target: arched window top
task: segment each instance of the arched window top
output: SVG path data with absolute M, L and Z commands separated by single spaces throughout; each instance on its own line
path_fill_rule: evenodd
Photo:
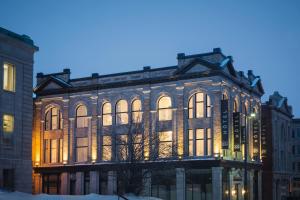
M 62 114 L 59 108 L 59 107 L 54 106 L 47 109 L 47 110 L 45 114 L 45 130 L 52 130 L 61 129 L 62 127 Z
M 112 112 L 111 103 L 107 102 L 103 104 L 102 110 L 103 114 L 110 114 Z
M 243 105 L 243 112 L 246 116 L 248 113 L 248 104 L 246 101 Z
M 167 96 L 164 96 L 160 98 L 158 104 L 158 108 L 161 109 L 167 108 L 171 108 L 172 106 L 171 98 Z
M 122 99 L 118 101 L 116 105 L 116 112 L 119 112 L 117 113 L 122 112 L 127 112 L 128 110 L 128 108 L 127 101 Z
M 141 100 L 137 99 L 133 101 L 132 104 L 132 111 L 141 111 L 142 109 Z
M 211 99 L 209 95 L 202 92 L 198 92 L 194 94 L 189 98 L 188 107 L 188 117 L 191 118 L 196 118 L 211 117 L 212 112 L 212 108 Z
M 87 110 L 86 106 L 83 105 L 79 105 L 76 110 L 76 116 L 79 117 L 87 116 Z

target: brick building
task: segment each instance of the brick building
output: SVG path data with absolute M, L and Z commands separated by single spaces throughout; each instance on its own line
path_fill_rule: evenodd
M 292 107 L 288 103 L 287 98 L 282 96 L 278 92 L 274 92 L 274 94 L 270 95 L 269 100 L 262 105 L 262 148 L 263 170 L 263 193 L 263 199 L 271 199 L 278 200 L 285 199 L 290 196 L 292 191 L 292 182 L 291 182 L 293 173 L 292 166 L 292 149 L 291 142 L 294 140 L 292 136 L 293 134 L 293 116 Z
M 27 35 L 20 35 L 7 30 L 0 27 L 0 89 L 0 122 L 1 126 L 0 133 L 0 188 L 22 191 L 31 193 L 32 189 L 32 165 L 31 152 L 32 130 L 32 118 L 33 102 L 32 97 L 33 61 L 33 55 L 38 49 Z
M 243 199 L 244 194 L 251 199 L 261 199 L 260 121 L 261 105 L 261 97 L 264 93 L 260 79 L 250 69 L 247 75 L 234 69 L 232 58 L 223 54 L 218 47 L 212 52 L 193 55 L 177 54 L 178 65 L 159 68 L 144 67 L 142 70 L 108 75 L 93 74 L 89 77 L 72 79 L 69 68 L 62 72 L 51 74 L 37 73 L 36 97 L 34 104 L 33 152 L 34 170 L 34 193 L 67 194 L 81 194 L 94 193 L 107 194 L 127 192 L 120 169 L 127 170 L 134 168 L 134 173 L 148 174 L 139 178 L 143 195 L 156 196 L 165 199 L 190 200 L 202 198 L 218 200 L 225 199 Z M 132 148 L 141 144 L 143 148 L 139 154 L 141 159 L 133 161 Z M 137 132 L 135 127 L 140 127 Z
M 293 121 L 293 128 L 289 145 L 292 149 L 292 155 L 291 159 L 292 171 L 293 171 L 291 179 L 291 185 L 292 183 L 291 191 L 291 195 L 293 196 L 300 197 L 300 119 L 298 118 L 294 118 Z

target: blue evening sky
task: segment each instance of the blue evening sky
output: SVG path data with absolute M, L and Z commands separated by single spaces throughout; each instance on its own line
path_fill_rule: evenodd
M 72 78 L 89 76 L 93 73 L 105 74 L 142 69 L 143 66 L 162 67 L 176 64 L 176 54 L 182 52 L 188 54 L 207 52 L 211 51 L 214 47 L 221 47 L 225 55 L 233 55 L 235 69 L 246 71 L 251 68 L 256 75 L 261 76 L 266 93 L 262 100 L 266 100 L 274 90 L 278 90 L 282 95 L 287 96 L 296 116 L 300 117 L 300 0 L 267 0 L 261 1 L 215 0 L 179 1 L 175 0 L 155 1 L 104 1 L 98 0 L 74 1 L 52 0 L 47 1 L 33 0 L 0 0 L 0 26 L 15 32 L 29 35 L 41 49 L 35 56 L 35 72 L 51 73 L 60 71 L 64 68 L 71 68 Z

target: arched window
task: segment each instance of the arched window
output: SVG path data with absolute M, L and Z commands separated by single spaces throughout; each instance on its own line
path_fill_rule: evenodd
M 112 113 L 111 104 L 108 102 L 107 102 L 103 104 L 102 111 L 102 118 L 103 126 L 108 126 L 112 125 Z
M 141 101 L 138 99 L 137 99 L 133 101 L 132 104 L 132 122 L 134 123 L 138 123 L 142 121 L 142 108 Z
M 45 117 L 45 131 L 52 130 L 62 129 L 62 113 L 61 113 L 59 108 L 55 107 L 52 107 L 46 112 Z
M 128 124 L 128 108 L 127 101 L 125 100 L 119 100 L 116 105 L 116 124 Z
M 161 97 L 158 102 L 158 111 L 159 117 L 158 115 L 159 121 L 163 121 L 172 120 L 172 105 L 171 98 L 166 96 L 162 97 Z
M 188 117 L 191 118 L 196 118 L 211 117 L 211 108 L 212 108 L 210 96 L 208 95 L 204 95 L 204 93 L 196 93 L 190 97 L 188 105 Z
M 85 106 L 83 105 L 81 105 L 77 107 L 76 112 L 76 127 L 79 128 L 83 128 L 88 127 L 87 114 L 87 110 Z

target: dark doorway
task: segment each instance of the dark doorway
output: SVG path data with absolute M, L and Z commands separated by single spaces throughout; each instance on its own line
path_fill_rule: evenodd
M 14 186 L 14 175 L 15 177 L 14 169 L 3 169 L 3 188 L 7 190 L 13 191 L 15 187 Z

